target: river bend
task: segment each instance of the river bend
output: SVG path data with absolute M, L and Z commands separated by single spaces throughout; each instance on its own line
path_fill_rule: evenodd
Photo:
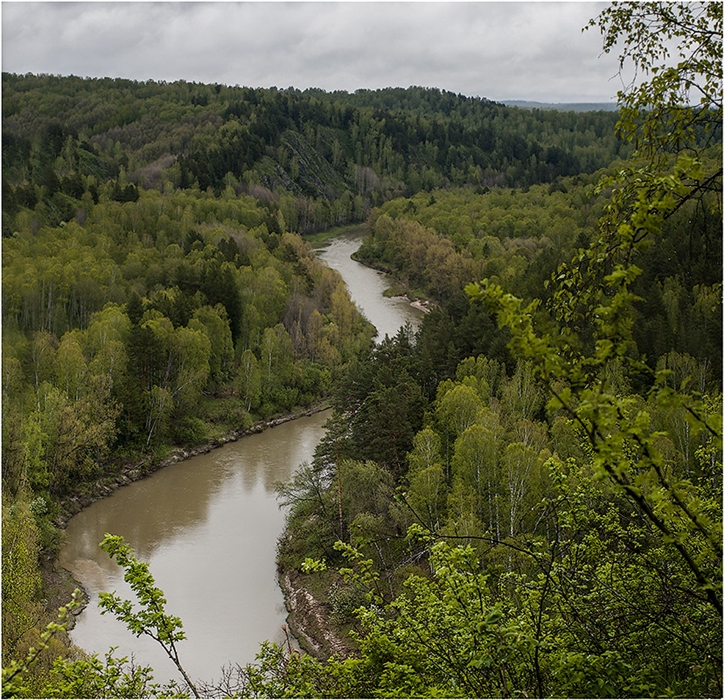
M 122 571 L 97 547 L 106 532 L 123 536 L 149 566 L 167 601 L 167 611 L 182 618 L 187 639 L 179 644 L 180 657 L 191 678 L 207 681 L 218 678 L 222 664 L 253 662 L 262 640 L 283 641 L 282 627 L 286 618 L 283 597 L 276 580 L 276 542 L 283 529 L 285 514 L 278 504 L 274 484 L 290 479 L 297 466 L 311 459 L 329 415 L 329 411 L 285 423 L 160 470 L 144 480 L 125 486 L 74 516 L 68 524 L 59 560 L 89 592 L 91 602 L 78 618 L 71 636 L 75 645 L 103 656 L 111 645 L 117 647 L 116 655 L 133 655 L 137 663 L 153 666 L 157 682 L 175 677 L 175 669 L 157 644 L 148 638 L 135 638 L 110 615 L 101 616 L 97 605 L 99 592 L 115 591 L 124 598 L 134 597 L 122 578 Z M 416 327 L 422 314 L 403 300 L 383 298 L 382 293 L 389 284 L 387 276 L 349 259 L 362 242 L 360 231 L 333 238 L 317 255 L 344 276 L 352 297 L 369 320 L 378 328 L 378 338 L 393 334 L 409 320 Z

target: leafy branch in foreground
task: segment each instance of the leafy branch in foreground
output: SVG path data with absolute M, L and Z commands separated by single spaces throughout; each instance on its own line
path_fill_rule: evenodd
M 140 611 L 135 612 L 131 601 L 122 599 L 114 593 L 100 593 L 100 604 L 103 613 L 110 612 L 117 618 L 124 623 L 135 636 L 146 635 L 158 642 L 179 671 L 195 698 L 200 697 L 196 688 L 181 664 L 176 644 L 186 638 L 180 618 L 167 614 L 165 610 L 166 600 L 162 592 L 156 585 L 147 563 L 138 560 L 132 548 L 125 542 L 123 537 L 106 534 L 99 546 L 125 570 L 124 579 L 130 586 L 137 598 L 141 607 Z
M 697 590 L 721 617 L 721 515 L 703 502 L 696 484 L 671 469 L 658 445 L 665 434 L 655 428 L 649 411 L 633 397 L 620 396 L 611 378 L 624 367 L 630 377 L 644 377 L 650 388 L 649 403 L 684 414 L 692 434 L 707 435 L 714 454 L 721 455 L 722 422 L 712 398 L 670 387 L 670 370 L 651 370 L 639 356 L 633 334 L 637 303 L 643 300 L 632 290 L 642 270 L 634 263 L 653 242 L 670 216 L 687 204 L 721 214 L 721 159 L 706 157 L 702 149 L 721 139 L 722 3 L 614 3 L 589 24 L 602 28 L 605 52 L 620 46 L 619 64 L 632 63 L 638 75 L 618 96 L 622 109 L 618 133 L 636 142 L 638 162 L 599 184 L 612 192 L 597 238 L 567 265 L 562 265 L 551 281 L 552 294 L 545 310 L 537 299 L 527 305 L 489 280 L 467 286 L 468 295 L 483 302 L 512 336 L 510 347 L 514 355 L 532 361 L 536 374 L 550 391 L 549 411 L 564 411 L 579 425 L 593 451 L 593 471 L 633 502 L 658 533 L 663 543 L 675 549 L 696 581 Z M 679 54 L 675 68 L 664 65 L 673 50 Z M 691 97 L 694 91 L 701 93 L 698 105 Z
M 602 35 L 604 53 L 610 53 L 615 47 L 619 52 L 619 74 L 625 86 L 618 95 L 621 118 L 617 127 L 620 135 L 633 141 L 650 156 L 692 146 L 702 136 L 702 130 L 721 134 L 722 58 L 722 2 L 614 2 L 596 18 L 590 21 L 588 27 L 599 27 Z M 624 77 L 624 71 L 631 69 L 631 79 Z

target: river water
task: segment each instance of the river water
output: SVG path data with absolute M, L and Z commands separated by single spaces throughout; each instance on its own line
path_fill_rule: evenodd
M 330 411 L 307 416 L 230 443 L 211 452 L 165 468 L 147 478 L 127 486 L 83 510 L 69 522 L 59 560 L 89 592 L 91 602 L 78 618 L 71 636 L 75 645 L 103 656 L 111 645 L 117 647 L 116 655 L 133 655 L 137 663 L 153 666 L 157 682 L 176 677 L 175 669 L 158 645 L 147 637 L 136 638 L 110 615 L 101 616 L 97 603 L 99 591 L 117 591 L 124 599 L 134 597 L 122 578 L 122 571 L 97 547 L 106 532 L 122 536 L 149 565 L 157 584 L 165 592 L 168 613 L 181 617 L 187 638 L 178 645 L 181 660 L 192 679 L 208 681 L 219 678 L 222 664 L 253 662 L 262 640 L 284 642 L 282 627 L 286 618 L 283 597 L 276 581 L 276 542 L 284 527 L 284 512 L 278 505 L 274 484 L 288 480 L 299 465 L 311 459 Z M 387 277 L 348 258 L 361 244 L 361 232 L 350 232 L 333 239 L 317 253 L 328 265 L 340 271 L 357 305 L 380 332 L 377 337 L 392 336 L 408 321 L 416 327 L 422 314 L 402 300 L 384 298 L 381 293 L 390 284 Z
M 331 239 L 317 250 L 317 255 L 330 267 L 339 271 L 345 281 L 351 297 L 369 321 L 374 324 L 378 332 L 376 339 L 379 343 L 387 334 L 391 337 L 397 334 L 399 328 L 408 322 L 416 329 L 419 325 L 424 312 L 411 306 L 405 298 L 398 297 L 388 298 L 383 296 L 383 292 L 390 287 L 392 282 L 389 276 L 382 272 L 371 269 L 351 259 L 351 255 L 358 249 L 362 242 L 364 229 L 360 227 Z

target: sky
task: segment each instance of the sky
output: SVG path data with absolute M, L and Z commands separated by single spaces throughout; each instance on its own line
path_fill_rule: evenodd
M 613 103 L 620 87 L 615 56 L 603 54 L 599 29 L 581 30 L 607 2 L 522 2 L 2 2 L 2 70 L 8 72 L 200 82 L 255 87 L 317 87 L 328 91 L 417 86 L 430 87 L 499 101 L 522 100 L 561 103 L 584 102 Z

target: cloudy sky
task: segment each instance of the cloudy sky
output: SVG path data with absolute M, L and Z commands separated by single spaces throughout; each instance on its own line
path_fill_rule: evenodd
M 607 3 L 539 2 L 117 2 L 2 2 L 2 71 L 163 80 L 178 80 L 260 87 L 319 87 L 327 90 L 419 85 L 498 100 L 532 100 L 550 102 L 613 102 L 620 86 L 615 57 L 602 55 L 599 30 L 580 31 Z

